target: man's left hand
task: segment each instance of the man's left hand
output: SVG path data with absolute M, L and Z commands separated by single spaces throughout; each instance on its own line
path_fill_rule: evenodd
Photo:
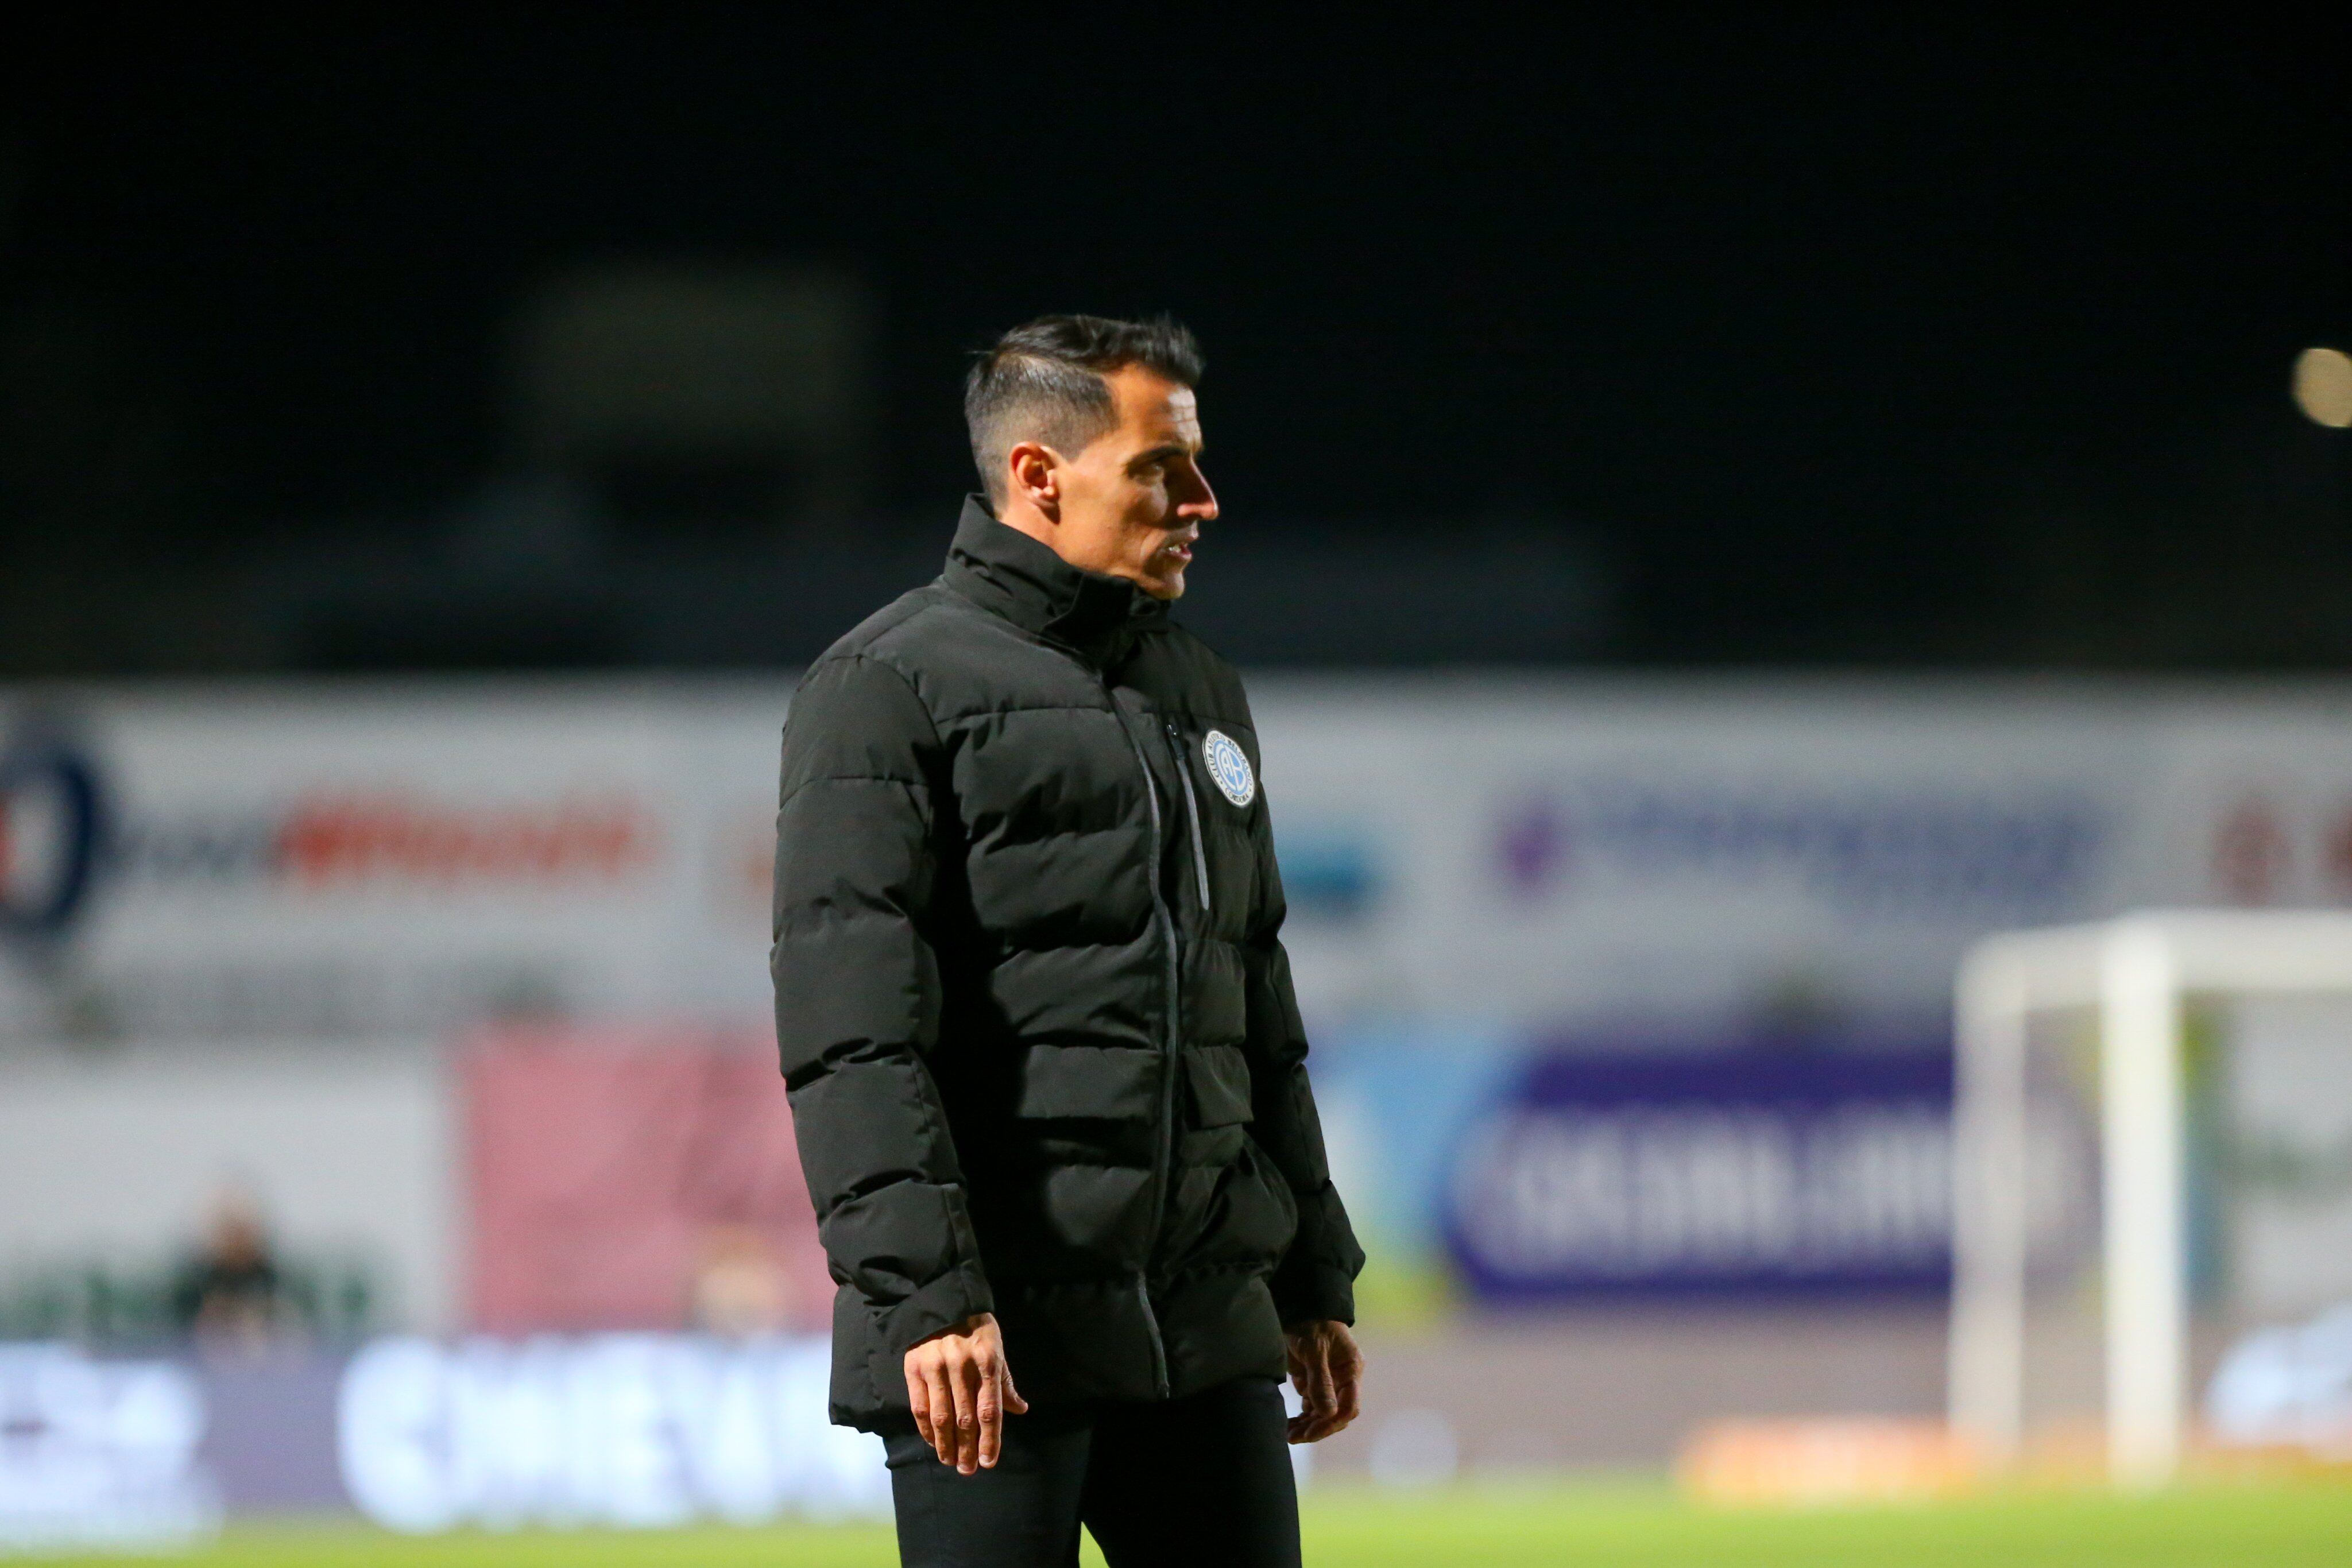
M 1304 1410 L 1287 1423 L 1287 1439 L 1292 1444 L 1313 1443 L 1346 1428 L 1359 1415 L 1363 1357 L 1347 1324 L 1337 1321 L 1320 1320 L 1298 1323 L 1285 1329 L 1290 1379 L 1303 1399 Z

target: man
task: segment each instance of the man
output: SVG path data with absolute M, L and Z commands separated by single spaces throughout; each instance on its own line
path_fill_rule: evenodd
M 800 685 L 784 735 L 772 957 L 781 1051 L 803 1162 L 836 1281 L 832 1416 L 886 1436 L 905 1563 L 1076 1564 L 1081 1519 L 1113 1564 L 1297 1565 L 1300 1550 L 1286 1440 L 1314 1442 L 1354 1418 L 1361 1361 L 1348 1328 L 1360 1253 L 1328 1176 L 1279 927 L 1284 915 L 1253 723 L 1238 675 L 1167 616 L 1217 502 L 1201 470 L 1200 350 L 1182 326 L 1051 316 L 1009 332 L 971 371 L 965 412 L 986 495 L 967 499 L 943 575 L 868 619 L 820 658 Z M 1286 1364 L 1305 1407 L 1286 1422 L 1278 1382 Z

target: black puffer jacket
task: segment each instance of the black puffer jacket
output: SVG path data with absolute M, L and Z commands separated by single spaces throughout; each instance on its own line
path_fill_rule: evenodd
M 802 1160 L 835 1279 L 834 1419 L 870 1427 L 906 1406 L 901 1359 L 917 1341 L 984 1309 L 999 1314 L 1015 1381 L 1028 1399 L 1178 1396 L 1244 1373 L 1281 1374 L 1284 1322 L 1352 1316 L 1352 1279 L 1363 1260 L 1331 1182 L 1303 1061 L 1307 1049 L 1277 931 L 1284 913 L 1249 709 L 1236 674 L 1130 584 L 1074 568 L 968 501 L 944 575 L 871 617 L 812 666 L 796 695 L 784 736 L 772 952 L 779 1037 Z

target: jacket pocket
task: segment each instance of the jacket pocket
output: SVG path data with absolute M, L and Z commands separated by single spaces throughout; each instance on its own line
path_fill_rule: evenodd
M 1031 1046 L 1023 1059 L 1015 1113 L 1028 1119 L 1147 1120 L 1156 1114 L 1161 1057 L 1154 1051 L 1069 1045 Z
M 1266 1268 L 1276 1266 L 1296 1236 L 1298 1215 L 1297 1200 L 1273 1160 L 1253 1142 L 1244 1142 L 1244 1156 L 1229 1169 L 1223 1230 L 1214 1249 Z
M 1244 1124 L 1253 1120 L 1250 1071 L 1242 1050 L 1229 1045 L 1193 1048 L 1182 1055 L 1196 1126 L 1203 1129 Z

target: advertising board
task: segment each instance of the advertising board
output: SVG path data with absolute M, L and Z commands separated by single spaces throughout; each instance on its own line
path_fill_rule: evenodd
M 829 1425 L 824 1401 L 830 1351 L 824 1338 L 638 1333 L 449 1340 L 377 1338 L 349 1354 L 291 1351 L 255 1360 L 175 1355 L 94 1356 L 67 1343 L 0 1344 L 0 1551 L 168 1551 L 202 1540 L 233 1514 L 357 1512 L 385 1528 L 409 1532 L 522 1526 L 653 1528 L 705 1520 L 750 1525 L 786 1517 L 825 1519 L 887 1517 L 888 1482 L 879 1438 Z
M 0 1550 L 54 1552 L 89 1545 L 120 1550 L 157 1550 L 180 1545 L 217 1527 L 224 1507 L 215 1479 L 196 1455 L 206 1424 L 206 1406 L 198 1379 L 183 1364 L 159 1359 L 98 1361 L 66 1344 L 0 1343 Z
M 1266 779 L 1296 917 L 1287 934 L 1309 1023 L 1321 1030 L 1384 1018 L 1502 1025 L 1531 1033 L 1637 1020 L 1700 1032 L 1835 1017 L 1906 1028 L 1943 1012 L 1957 955 L 1988 929 L 2094 917 L 2143 904 L 2344 904 L 2352 894 L 2352 703 L 2334 689 L 1521 680 L 1472 677 L 1267 678 L 1254 684 Z M 103 689 L 37 703 L 0 694 L 0 1039 L 443 1037 L 483 1018 L 691 1018 L 752 1026 L 767 1012 L 765 895 L 776 747 L 790 684 L 763 682 Z
M 514 1016 L 764 1016 L 765 873 L 772 830 L 775 752 L 788 688 L 604 686 L 285 688 L 108 692 L 37 703 L 0 699 L 0 1040 L 442 1038 L 479 1019 Z
M 1948 1058 L 1928 1053 L 1657 1052 L 1628 1057 L 1582 1051 L 1536 1056 L 1468 1127 L 1454 1161 L 1444 1212 L 1450 1252 L 1473 1294 L 1496 1302 L 1530 1303 L 1625 1295 L 1941 1291 L 1949 1281 L 1952 1089 Z
M 2306 691 L 2252 702 L 2193 689 L 1639 681 L 1525 683 L 1431 679 L 1265 683 L 1255 695 L 1286 882 L 1303 872 L 1307 894 L 1286 936 L 1310 1022 L 1403 1019 L 1504 1026 L 1528 1037 L 1642 1026 L 1685 1037 L 1844 1023 L 1869 1032 L 1940 1025 L 1958 955 L 1989 930 L 2089 919 L 2145 904 L 2337 904 L 2352 895 L 2352 753 L 2342 698 Z

